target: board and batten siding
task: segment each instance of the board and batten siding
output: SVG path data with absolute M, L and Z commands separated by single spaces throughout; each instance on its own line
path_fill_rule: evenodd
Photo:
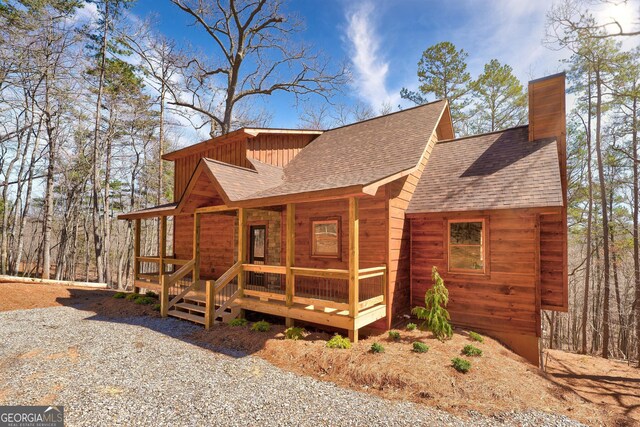
M 411 216 L 411 305 L 423 305 L 425 293 L 432 285 L 432 267 L 436 266 L 449 291 L 449 302 L 448 309 L 453 323 L 459 326 L 479 330 L 540 336 L 540 257 L 540 225 L 541 211 L 529 209 L 513 209 L 443 214 L 439 213 L 415 214 Z M 447 221 L 451 219 L 476 219 L 481 217 L 486 219 L 486 252 L 487 274 L 448 273 L 448 232 Z
M 285 166 L 307 145 L 319 135 L 313 134 L 301 135 L 289 134 L 262 134 L 247 140 L 247 156 L 265 163 L 281 167 Z
M 248 158 L 252 158 L 268 164 L 283 167 L 291 161 L 309 143 L 319 135 L 316 134 L 262 134 L 252 138 L 234 139 L 227 141 L 223 141 L 212 147 L 206 147 L 199 151 L 188 154 L 175 160 L 174 187 L 174 201 L 179 201 L 191 177 L 201 158 L 208 158 L 234 165 L 248 168 L 252 168 Z
M 175 160 L 174 177 L 174 201 L 179 201 L 186 188 L 193 173 L 202 158 L 208 158 L 238 166 L 245 167 L 251 167 L 246 157 L 246 148 L 247 144 L 246 139 L 239 141 L 236 140 L 222 143 L 216 146 L 179 158 Z

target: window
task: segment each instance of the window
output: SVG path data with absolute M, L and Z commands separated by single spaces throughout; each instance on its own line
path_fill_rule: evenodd
M 485 223 L 484 219 L 475 220 L 449 221 L 449 271 L 472 272 L 481 273 L 485 273 Z
M 340 257 L 340 224 L 338 218 L 330 218 L 332 219 L 312 220 L 312 228 L 311 232 L 312 256 L 321 257 Z

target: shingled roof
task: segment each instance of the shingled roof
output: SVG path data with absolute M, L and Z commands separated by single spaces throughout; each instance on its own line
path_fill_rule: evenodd
M 249 158 L 249 162 L 254 166 L 253 170 L 207 158 L 203 158 L 202 160 L 214 176 L 222 188 L 227 198 L 232 202 L 251 198 L 253 194 L 276 187 L 282 183 L 283 173 L 282 168 L 263 163 L 257 160 Z
M 539 207 L 555 207 L 563 205 L 563 201 L 559 163 L 555 139 L 546 139 L 528 142 L 528 125 L 503 131 L 442 142 L 435 145 L 406 213 L 417 213 Z
M 446 101 L 440 100 L 421 106 L 326 131 L 314 140 L 284 168 L 283 181 L 279 186 L 253 194 L 250 198 L 256 199 L 355 186 L 367 186 L 394 175 L 411 170 L 417 166 L 446 106 Z

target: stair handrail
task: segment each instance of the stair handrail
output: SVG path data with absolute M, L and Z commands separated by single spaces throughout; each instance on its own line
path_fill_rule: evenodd
M 185 276 L 191 271 L 192 271 L 196 260 L 192 259 L 169 277 L 163 287 L 163 288 L 168 290 L 168 288 L 172 286 L 179 280 Z M 186 294 L 190 292 L 195 285 L 200 282 L 195 281 L 190 286 L 183 290 L 167 304 L 167 309 L 172 307 L 180 301 Z
M 206 307 L 205 318 L 205 328 L 210 328 L 214 321 L 214 319 L 221 315 L 239 294 L 239 289 L 223 304 L 215 311 L 215 295 L 218 293 L 234 279 L 243 268 L 242 262 L 238 261 L 224 273 L 214 282 L 210 281 L 206 281 L 206 296 L 205 303 Z

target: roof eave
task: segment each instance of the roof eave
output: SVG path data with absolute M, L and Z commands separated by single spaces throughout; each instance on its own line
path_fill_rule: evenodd
M 509 207 L 470 209 L 465 209 L 442 211 L 419 210 L 411 211 L 407 210 L 405 214 L 406 218 L 416 218 L 425 215 L 447 215 L 471 213 L 477 214 L 488 213 L 496 211 L 514 210 L 523 211 L 529 210 L 537 213 L 548 214 L 556 213 L 560 212 L 563 207 L 561 203 L 558 205 L 532 206 Z

